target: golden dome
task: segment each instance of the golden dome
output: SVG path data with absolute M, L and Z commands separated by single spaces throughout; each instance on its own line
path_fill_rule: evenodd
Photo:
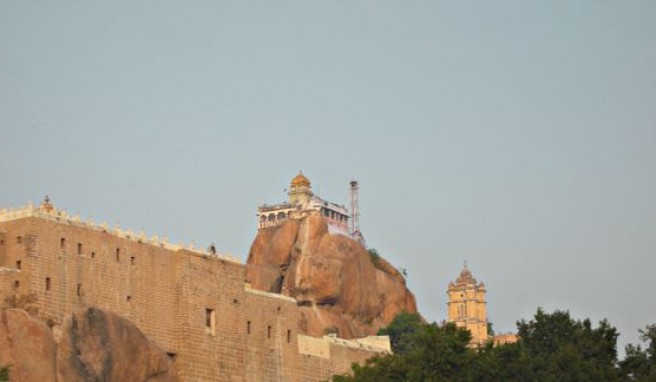
M 305 186 L 309 187 L 310 186 L 310 182 L 307 177 L 305 177 L 302 173 L 301 171 L 297 176 L 293 178 L 291 182 L 291 186 L 296 187 L 301 186 Z

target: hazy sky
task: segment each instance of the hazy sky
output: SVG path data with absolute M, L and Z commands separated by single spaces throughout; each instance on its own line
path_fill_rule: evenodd
M 205 247 L 211 242 L 245 260 L 256 229 L 256 205 L 285 201 L 284 189 L 300 169 L 310 178 L 317 193 L 332 201 L 348 204 L 348 183 L 353 177 L 361 181 L 361 226 L 369 244 L 398 267 L 407 268 L 409 286 L 416 295 L 421 313 L 432 322 L 446 318 L 446 285 L 457 276 L 466 258 L 474 275 L 487 285 L 489 317 L 497 331 L 512 331 L 518 318 L 530 318 L 538 307 L 568 309 L 575 318 L 607 319 L 623 333 L 619 343 L 637 342 L 638 329 L 656 321 L 656 1 L 192 1 L 159 1 L 117 2 L 0 0 L 0 207 L 15 207 L 49 194 L 57 206 L 95 219 Z

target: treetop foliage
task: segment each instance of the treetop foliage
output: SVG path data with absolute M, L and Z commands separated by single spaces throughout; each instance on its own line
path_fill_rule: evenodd
M 641 340 L 647 344 L 647 347 L 643 350 L 640 344 L 636 345 L 629 344 L 625 349 L 626 355 L 624 359 L 619 364 L 624 380 L 633 381 L 656 381 L 656 324 L 646 326 L 645 330 L 639 330 Z
M 9 380 L 9 372 L 10 366 L 1 366 L 0 369 L 0 382 L 10 381 Z
M 417 314 L 400 313 L 388 327 L 379 331 L 379 335 L 389 335 L 394 354 L 377 356 L 369 360 L 362 366 L 354 364 L 352 368 L 353 375 L 334 376 L 333 381 L 342 382 L 352 381 L 367 382 L 416 381 L 428 382 L 435 381 L 656 381 L 656 325 L 651 325 L 641 332 L 642 340 L 648 344 L 644 349 L 640 346 L 627 345 L 626 359 L 618 362 L 616 349 L 619 332 L 604 319 L 595 327 L 589 319 L 579 320 L 572 319 L 567 311 L 555 311 L 549 314 L 539 309 L 530 321 L 520 320 L 517 324 L 520 339 L 517 343 L 494 346 L 490 341 L 486 346 L 475 348 L 470 346 L 471 335 L 466 329 L 460 328 L 451 323 L 441 326 L 423 323 Z

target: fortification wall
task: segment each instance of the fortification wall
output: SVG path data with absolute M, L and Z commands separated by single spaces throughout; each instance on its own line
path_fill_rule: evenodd
M 6 244 L 5 246 L 6 238 L 6 234 L 4 231 L 0 230 L 0 264 L 5 264 L 6 260 Z
M 201 257 L 183 250 L 178 252 L 179 261 L 177 271 L 180 285 L 177 320 L 179 324 L 179 343 L 178 364 L 183 380 L 226 381 L 244 381 L 244 359 L 246 343 L 244 339 L 244 315 L 248 308 L 245 303 L 243 281 L 244 269 L 242 265 L 212 257 Z
M 0 267 L 0 296 L 9 296 L 13 295 L 14 291 L 14 281 L 18 280 L 20 272 L 14 269 Z M 1 305 L 3 301 L 0 301 L 0 305 Z
M 7 251 L 4 266 L 13 267 L 20 263 L 20 287 L 14 290 L 18 295 L 35 295 L 41 318 L 53 321 L 55 326 L 61 325 L 63 318 L 77 308 L 92 305 L 116 312 L 129 319 L 164 349 L 168 352 L 177 349 L 175 321 L 176 315 L 176 257 L 174 252 L 155 246 L 124 239 L 106 232 L 83 229 L 74 225 L 58 223 L 33 217 L 1 223 L 8 234 L 6 239 Z
M 230 259 L 209 255 L 125 233 L 120 234 L 105 227 L 89 226 L 72 220 L 28 215 L 14 219 L 0 219 L 0 302 L 11 296 L 29 296 L 40 317 L 50 323 L 56 333 L 65 316 L 79 308 L 93 305 L 115 312 L 129 319 L 174 359 L 183 381 L 308 381 L 327 380 L 331 375 L 349 370 L 351 363 L 366 360 L 378 350 L 353 343 L 340 343 L 332 339 L 321 339 L 329 349 L 328 358 L 300 351 L 298 336 L 303 333 L 303 319 L 293 298 L 253 290 L 244 286 L 244 265 Z
M 254 381 L 268 381 L 293 380 L 297 373 L 298 365 L 297 343 L 298 327 L 298 311 L 296 307 L 296 301 L 290 298 L 279 295 L 253 290 L 249 288 L 245 292 L 246 303 L 249 308 L 245 317 L 245 335 L 248 352 L 247 356 L 246 373 L 247 380 Z

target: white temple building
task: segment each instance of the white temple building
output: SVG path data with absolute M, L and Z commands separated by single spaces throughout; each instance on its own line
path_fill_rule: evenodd
M 287 202 L 274 205 L 269 205 L 265 204 L 258 207 L 257 217 L 258 219 L 258 229 L 273 227 L 280 225 L 286 220 L 292 218 L 302 218 L 312 211 L 318 211 L 325 220 L 331 233 L 341 234 L 349 236 L 348 219 L 350 218 L 348 210 L 345 206 L 330 202 L 323 199 L 313 193 L 310 181 L 300 171 L 297 176 L 292 179 L 288 193 L 289 198 Z

